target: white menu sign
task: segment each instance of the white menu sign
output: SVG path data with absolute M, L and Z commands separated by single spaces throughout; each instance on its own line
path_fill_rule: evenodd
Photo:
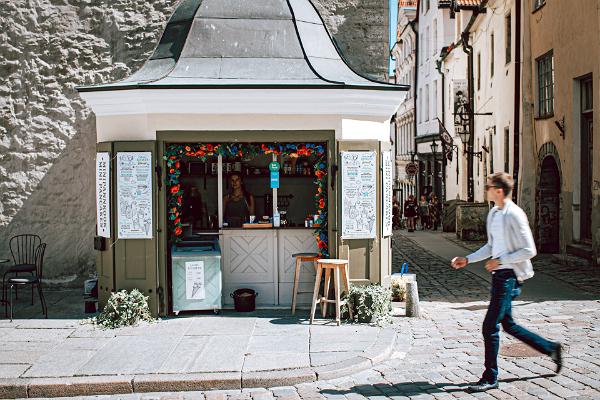
M 185 262 L 186 274 L 186 300 L 201 300 L 205 299 L 205 290 L 204 267 L 204 261 L 194 261 L 190 262 Z
M 118 239 L 152 239 L 152 157 L 151 152 L 118 152 L 117 157 L 117 183 Z
M 342 192 L 342 239 L 363 239 L 376 237 L 376 218 L 377 202 L 376 198 L 377 188 L 376 173 L 377 175 L 376 153 L 371 151 L 362 151 L 358 152 L 341 152 Z
M 97 216 L 97 236 L 108 238 L 110 237 L 110 155 L 107 151 L 101 153 L 97 153 L 96 162 L 96 194 Z
M 393 167 L 391 153 L 389 150 L 382 153 L 383 169 L 382 173 L 383 187 L 383 216 L 382 227 L 383 229 L 382 236 L 388 236 L 392 235 L 393 212 L 392 207 L 393 186 L 392 169 Z

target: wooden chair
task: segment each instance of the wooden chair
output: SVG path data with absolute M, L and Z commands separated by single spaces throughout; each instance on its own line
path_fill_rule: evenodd
M 294 279 L 294 283 L 292 297 L 292 308 L 291 306 L 292 315 L 294 315 L 297 302 L 297 295 L 300 293 L 312 293 L 312 291 L 298 291 L 300 275 L 302 263 L 307 262 L 311 262 L 314 269 L 316 270 L 316 262 L 319 258 L 319 255 L 316 253 L 296 253 L 291 255 L 296 259 L 296 263 Z
M 329 303 L 335 303 L 336 315 L 336 322 L 339 327 L 341 320 L 341 306 L 347 303 L 341 300 L 340 280 L 342 278 L 347 292 L 350 288 L 348 267 L 349 264 L 347 260 L 337 259 L 318 259 L 316 262 L 317 272 L 313 294 L 313 300 L 311 309 L 310 322 L 312 324 L 314 320 L 314 316 L 317 304 L 321 305 L 323 317 L 326 317 L 326 305 Z M 329 290 L 332 274 L 335 294 L 335 299 L 332 300 L 328 299 Z M 323 296 L 319 297 L 320 282 L 324 270 L 325 272 L 325 283 Z M 352 317 L 352 310 L 348 307 L 350 319 Z

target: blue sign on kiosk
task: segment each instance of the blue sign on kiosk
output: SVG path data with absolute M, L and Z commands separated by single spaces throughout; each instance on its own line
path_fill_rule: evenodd
M 271 189 L 278 188 L 279 188 L 279 172 L 277 171 L 271 171 L 270 174 L 270 185 Z

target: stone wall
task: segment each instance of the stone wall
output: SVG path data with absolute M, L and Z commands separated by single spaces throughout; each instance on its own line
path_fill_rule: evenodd
M 486 224 L 489 211 L 489 205 L 486 203 L 467 203 L 465 204 L 458 204 L 456 208 L 456 232 L 459 239 L 467 241 L 483 241 L 487 240 L 487 229 Z
M 75 91 L 75 86 L 118 80 L 130 74 L 140 67 L 153 49 L 177 0 L 0 0 L 0 258 L 9 256 L 7 239 L 18 233 L 38 233 L 48 245 L 45 263 L 45 274 L 51 284 L 77 284 L 96 268 L 92 239 L 95 231 L 94 161 L 96 137 L 94 116 Z M 318 7 L 331 31 L 350 62 L 359 71 L 383 78 L 387 69 L 387 2 L 383 0 L 320 0 Z

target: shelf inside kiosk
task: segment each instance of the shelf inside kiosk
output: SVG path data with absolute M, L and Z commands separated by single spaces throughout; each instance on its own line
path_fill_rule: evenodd
M 222 191 L 223 198 L 219 199 L 218 193 L 219 161 L 217 156 L 209 157 L 203 162 L 194 157 L 182 157 L 182 163 L 180 181 L 183 189 L 182 220 L 184 232 L 183 237 L 193 238 L 196 234 L 213 230 L 233 228 L 240 229 L 251 222 L 249 216 L 254 216 L 254 223 L 265 222 L 273 217 L 273 204 L 274 192 L 270 185 L 270 176 L 269 165 L 273 160 L 273 154 L 260 154 L 246 158 L 223 158 L 221 163 Z M 315 156 L 293 158 L 280 156 L 276 158 L 280 165 L 279 178 L 279 187 L 277 191 L 277 208 L 285 222 L 281 228 L 304 227 L 307 216 L 315 213 L 313 184 L 314 178 L 313 164 L 318 160 Z M 232 180 L 240 179 L 244 192 L 243 204 L 235 204 L 236 210 L 228 213 L 226 204 L 228 199 L 240 200 L 239 191 L 237 197 L 233 194 Z M 224 224 L 219 227 L 219 201 L 223 201 Z M 239 215 L 239 218 L 231 218 L 231 215 Z M 253 214 L 249 214 L 251 205 Z

